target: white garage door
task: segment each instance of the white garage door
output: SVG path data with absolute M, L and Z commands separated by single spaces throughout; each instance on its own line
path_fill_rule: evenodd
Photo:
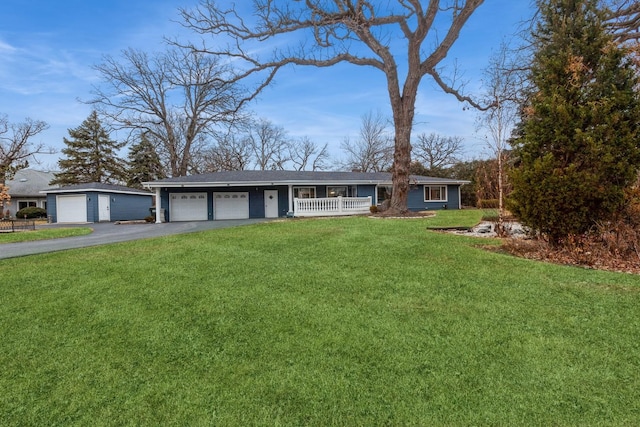
M 56 196 L 57 222 L 62 223 L 83 223 L 87 222 L 87 210 L 86 195 L 68 195 L 64 196 Z
M 207 193 L 170 193 L 170 221 L 192 221 L 207 220 L 208 218 L 207 205 Z
M 229 219 L 249 219 L 249 199 L 248 192 L 224 192 L 222 193 L 214 193 L 214 219 L 218 220 Z

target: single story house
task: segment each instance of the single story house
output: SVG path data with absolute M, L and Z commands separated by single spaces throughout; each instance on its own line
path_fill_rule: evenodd
M 371 205 L 378 205 L 391 196 L 392 180 L 391 173 L 280 171 L 226 171 L 165 179 L 143 183 L 145 187 L 154 191 L 162 209 L 156 209 L 156 222 L 171 221 L 195 221 L 233 219 L 347 215 L 369 213 Z M 441 209 L 461 209 L 460 186 L 469 181 L 417 176 L 411 176 L 408 208 L 415 211 Z
M 149 191 L 130 188 L 124 186 L 100 183 L 87 183 L 47 189 L 42 191 L 46 196 L 47 213 L 53 222 L 62 223 L 85 223 L 136 220 L 140 220 L 150 215 L 150 209 L 153 203 L 153 194 Z
M 24 169 L 16 172 L 13 179 L 7 181 L 6 185 L 9 189 L 8 193 L 11 197 L 8 206 L 6 203 L 0 216 L 10 217 L 14 218 L 17 212 L 23 208 L 32 207 L 47 208 L 46 195 L 40 193 L 41 190 L 52 187 L 49 184 L 55 177 L 53 172 L 41 171 L 30 169 Z

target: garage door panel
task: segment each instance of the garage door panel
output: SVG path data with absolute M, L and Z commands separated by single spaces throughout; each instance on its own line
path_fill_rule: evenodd
M 249 196 L 248 192 L 223 192 L 221 193 L 214 193 L 214 219 L 218 220 L 231 219 L 249 219 Z
M 207 193 L 170 193 L 170 221 L 199 221 L 208 219 L 207 200 Z
M 87 208 L 86 195 L 81 195 L 56 196 L 56 206 L 57 222 L 62 223 L 83 223 L 87 222 Z

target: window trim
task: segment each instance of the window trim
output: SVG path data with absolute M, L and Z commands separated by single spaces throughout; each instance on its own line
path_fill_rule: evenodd
M 311 198 L 316 198 L 317 193 L 316 191 L 316 187 L 314 186 L 294 186 L 292 190 L 293 196 L 295 198 L 300 198 L 296 196 L 296 194 L 297 190 L 304 189 L 312 190 L 313 194 L 313 197 L 308 197 Z
M 376 186 L 376 203 L 379 204 L 383 203 L 386 200 L 390 200 L 392 196 L 393 185 L 382 185 L 380 184 Z M 380 192 L 382 191 L 386 192 L 390 195 L 389 196 L 388 198 L 380 197 L 381 196 Z M 384 194 L 381 195 L 384 196 Z
M 330 186 L 326 186 L 326 197 L 330 198 L 333 197 L 340 197 L 338 196 L 332 196 L 331 197 L 329 188 L 339 188 L 344 189 L 344 191 L 345 195 L 342 197 L 348 197 L 349 191 L 349 186 L 347 185 L 332 185 Z
M 17 203 L 18 210 L 24 209 L 22 208 L 20 208 L 20 204 L 23 203 L 27 203 L 27 205 L 23 208 L 31 207 L 40 207 L 38 201 L 33 199 L 18 199 L 16 205 Z M 33 203 L 35 205 L 31 206 L 28 205 L 29 203 Z
M 448 202 L 448 187 L 445 185 L 424 185 L 423 190 L 424 202 Z M 441 193 L 441 199 L 430 199 L 431 193 L 431 188 L 438 188 L 439 186 Z

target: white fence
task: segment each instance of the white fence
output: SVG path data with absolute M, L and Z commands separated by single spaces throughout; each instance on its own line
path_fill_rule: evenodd
M 304 199 L 294 198 L 294 217 L 328 216 L 351 215 L 366 214 L 370 212 L 370 207 L 372 204 L 372 198 L 370 197 L 342 197 L 320 198 L 314 198 Z

